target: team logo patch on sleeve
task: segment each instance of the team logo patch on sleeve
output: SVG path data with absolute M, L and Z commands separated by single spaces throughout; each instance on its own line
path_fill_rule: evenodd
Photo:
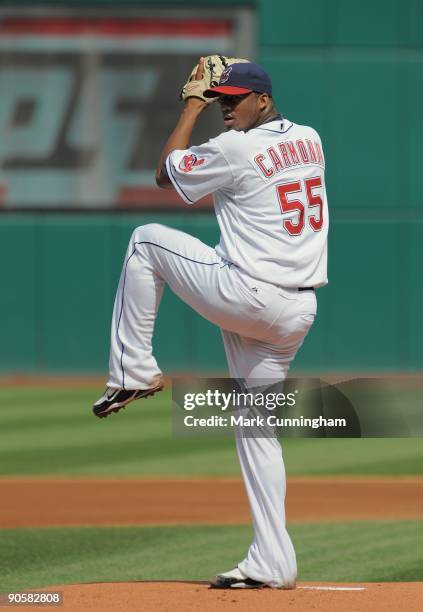
M 196 155 L 195 154 L 191 154 L 189 155 L 185 155 L 182 159 L 179 164 L 179 169 L 184 172 L 188 172 L 192 170 L 194 167 L 202 165 L 206 159 L 202 158 L 198 159 Z

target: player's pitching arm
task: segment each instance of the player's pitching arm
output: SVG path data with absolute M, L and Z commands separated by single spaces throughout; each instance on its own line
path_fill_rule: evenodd
M 199 116 L 208 105 L 208 103 L 197 97 L 190 97 L 185 100 L 184 107 L 175 128 L 168 139 L 161 153 L 156 171 L 156 182 L 159 187 L 166 189 L 174 189 L 173 185 L 168 176 L 165 163 L 168 156 L 174 149 L 188 149 L 193 129 Z M 204 59 L 200 57 L 197 70 L 195 77 L 195 81 L 201 81 L 204 73 Z

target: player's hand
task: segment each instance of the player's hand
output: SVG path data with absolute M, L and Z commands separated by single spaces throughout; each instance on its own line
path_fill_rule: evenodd
M 204 75 L 204 57 L 200 57 L 199 62 L 197 65 L 197 70 L 195 74 L 195 80 L 197 80 L 198 81 L 203 79 Z
M 205 75 L 205 61 L 204 57 L 200 57 L 198 64 L 194 68 L 187 82 L 184 86 L 180 96 L 188 106 L 199 108 L 206 108 L 214 99 L 208 99 L 204 97 L 204 91 L 210 87 L 210 82 L 209 75 Z
M 202 88 L 204 85 L 204 57 L 200 57 L 199 61 L 196 67 L 197 69 L 192 82 L 191 83 L 193 84 L 198 82 L 198 85 L 192 87 L 194 91 L 195 87 Z M 208 106 L 209 102 L 202 97 L 204 96 L 199 97 L 194 96 L 185 98 L 185 105 L 188 107 L 194 108 L 202 110 Z

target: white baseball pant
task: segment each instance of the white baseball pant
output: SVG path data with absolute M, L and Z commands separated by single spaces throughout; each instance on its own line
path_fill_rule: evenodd
M 231 378 L 250 380 L 282 380 L 286 378 L 290 364 L 310 328 L 316 313 L 316 300 L 314 291 L 299 292 L 295 289 L 284 289 L 252 278 L 235 266 L 219 257 L 214 249 L 186 233 L 157 224 L 138 227 L 133 233 L 128 248 L 116 296 L 111 330 L 110 375 L 108 386 L 113 388 L 142 389 L 151 387 L 161 372 L 152 353 L 152 339 L 155 320 L 165 283 L 184 301 L 204 317 L 221 328 Z M 273 587 L 293 587 L 297 574 L 295 551 L 285 526 L 285 502 L 286 481 L 281 446 L 276 438 L 248 438 L 235 431 L 237 450 L 253 518 L 254 538 L 246 557 L 239 565 L 240 570 L 254 580 L 262 581 Z

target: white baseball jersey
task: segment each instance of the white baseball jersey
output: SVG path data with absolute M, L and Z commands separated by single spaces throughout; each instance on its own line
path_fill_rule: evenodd
M 193 146 L 186 150 L 174 150 L 165 161 L 169 177 L 178 193 L 187 204 L 192 204 L 211 192 L 222 237 L 215 251 L 223 258 L 233 263 L 252 277 L 284 287 L 318 287 L 327 284 L 327 251 L 328 211 L 324 177 L 324 157 L 320 137 L 313 128 L 296 124 L 286 119 L 280 118 L 245 132 L 230 130 L 200 146 Z

